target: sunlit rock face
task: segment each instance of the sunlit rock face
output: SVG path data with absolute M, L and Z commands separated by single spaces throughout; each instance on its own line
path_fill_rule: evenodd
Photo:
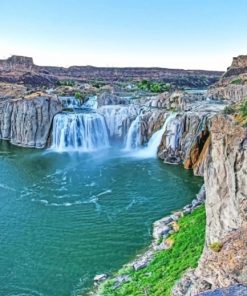
M 36 97 L 25 99 L 5 100 L 0 102 L 0 138 L 9 140 L 13 144 L 28 147 L 42 148 L 46 146 L 48 139 L 54 115 L 62 110 L 61 102 L 55 97 L 45 96 L 47 97 Z

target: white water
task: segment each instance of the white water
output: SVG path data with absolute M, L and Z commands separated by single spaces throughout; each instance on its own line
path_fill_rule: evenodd
M 54 116 L 53 126 L 52 149 L 59 151 L 71 151 L 69 150 L 83 151 L 87 152 L 108 147 L 109 143 L 108 134 L 104 118 L 103 116 L 97 113 L 61 113 Z
M 125 148 L 126 151 L 131 151 L 131 150 L 139 148 L 141 145 L 141 117 L 139 114 L 133 122 L 132 122 L 127 134 Z
M 106 105 L 108 106 L 103 106 L 98 109 L 97 108 L 97 112 L 103 115 L 105 119 L 108 129 L 110 138 L 114 139 L 115 140 L 120 140 L 121 142 L 125 139 L 127 134 L 133 118 L 136 118 L 139 112 L 139 108 L 138 108 L 133 105 L 126 106 L 118 105 Z
M 95 110 L 99 107 L 98 106 L 97 96 L 91 96 L 93 97 L 89 97 L 89 99 L 84 103 L 82 107 L 88 109 Z
M 59 98 L 62 103 L 63 108 L 70 109 L 77 109 L 81 108 L 82 104 L 80 100 L 75 98 L 76 97 L 70 96 L 65 96 L 63 97 L 59 97 Z
M 139 150 L 134 156 L 142 158 L 152 158 L 157 157 L 157 154 L 158 148 L 161 142 L 163 134 L 164 134 L 167 129 L 167 127 L 172 120 L 176 117 L 177 114 L 176 113 L 173 113 L 169 114 L 164 123 L 161 129 L 155 132 L 150 139 L 147 146 L 144 148 Z

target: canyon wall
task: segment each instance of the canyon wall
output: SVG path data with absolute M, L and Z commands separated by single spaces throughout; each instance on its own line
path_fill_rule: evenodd
M 61 102 L 55 97 L 50 97 L 48 96 L 44 97 L 35 97 L 22 99 L 6 100 L 0 101 L 0 139 L 10 140 L 12 144 L 28 147 L 42 148 L 46 146 L 52 122 L 54 115 L 62 110 Z
M 0 60 L 0 81 L 6 82 L 21 83 L 34 86 L 53 85 L 59 80 L 73 80 L 81 82 L 99 81 L 103 81 L 107 83 L 111 83 L 119 81 L 126 82 L 131 82 L 145 79 L 150 80 L 161 81 L 174 84 L 179 86 L 196 87 L 206 87 L 216 82 L 222 73 L 223 72 L 217 71 L 190 70 L 159 68 L 147 68 L 127 67 L 123 68 L 83 66 L 74 66 L 67 68 L 62 67 L 38 66 L 34 64 L 32 58 L 17 56 L 13 56 L 5 60 Z

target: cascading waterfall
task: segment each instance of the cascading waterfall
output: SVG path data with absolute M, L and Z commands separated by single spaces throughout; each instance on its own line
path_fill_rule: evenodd
M 106 126 L 105 121 L 103 116 L 97 113 L 59 113 L 54 118 L 53 125 L 52 148 L 58 151 L 78 150 L 83 151 L 92 151 L 98 149 L 105 148 L 109 146 L 108 132 Z
M 139 148 L 141 145 L 141 115 L 138 115 L 134 121 L 131 124 L 127 134 L 125 149 L 127 151 L 131 151 L 131 150 Z
M 175 113 L 170 113 L 166 119 L 165 122 L 160 130 L 156 131 L 152 136 L 149 141 L 147 147 L 143 148 L 144 149 L 139 150 L 137 156 L 147 158 L 156 157 L 157 155 L 158 148 L 161 142 L 163 134 L 167 129 L 167 127 L 169 124 L 175 118 L 177 114 Z
M 81 106 L 85 109 L 96 110 L 98 106 L 97 96 L 92 96 Z

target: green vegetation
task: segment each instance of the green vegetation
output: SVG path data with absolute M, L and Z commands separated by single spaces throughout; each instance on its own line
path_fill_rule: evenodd
M 243 84 L 243 80 L 241 78 L 237 78 L 233 80 L 230 82 L 232 84 L 239 85 Z
M 96 80 L 91 83 L 93 87 L 98 88 L 100 88 L 106 85 L 107 85 L 106 82 L 100 80 Z
M 69 86 L 73 87 L 75 85 L 75 81 L 71 80 L 61 80 L 57 82 L 57 85 L 60 86 Z
M 121 274 L 129 275 L 131 281 L 123 283 L 119 288 L 114 289 L 115 279 L 110 279 L 102 284 L 100 291 L 103 296 L 140 296 L 144 295 L 161 296 L 159 295 L 169 296 L 172 288 L 177 280 L 181 278 L 182 274 L 189 268 L 195 268 L 204 246 L 205 230 L 206 217 L 205 216 L 205 207 L 201 206 L 192 213 L 179 219 L 178 223 L 179 227 L 179 231 L 169 236 L 169 240 L 174 242 L 170 249 L 161 251 L 156 254 L 154 260 L 145 268 L 135 272 L 131 269 L 125 267 L 117 273 L 117 276 Z
M 138 82 L 137 87 L 138 85 L 138 88 L 145 91 L 149 91 L 155 93 L 161 93 L 166 91 L 170 91 L 171 89 L 171 85 L 169 84 L 162 83 L 149 81 L 145 80 L 141 80 L 143 81 Z
M 241 104 L 240 109 L 240 113 L 243 118 L 246 118 L 247 116 L 247 98 L 245 98 L 245 99 Z
M 228 114 L 228 115 L 236 113 L 236 108 L 235 110 L 234 106 L 230 105 L 228 106 L 226 106 L 223 111 L 224 114 Z
M 211 244 L 210 243 L 209 247 L 212 251 L 216 252 L 220 252 L 220 251 L 222 248 L 223 244 L 219 242 L 215 242 Z
M 75 92 L 75 95 L 74 93 L 75 98 L 79 100 L 83 100 L 84 97 L 82 93 L 80 92 Z

